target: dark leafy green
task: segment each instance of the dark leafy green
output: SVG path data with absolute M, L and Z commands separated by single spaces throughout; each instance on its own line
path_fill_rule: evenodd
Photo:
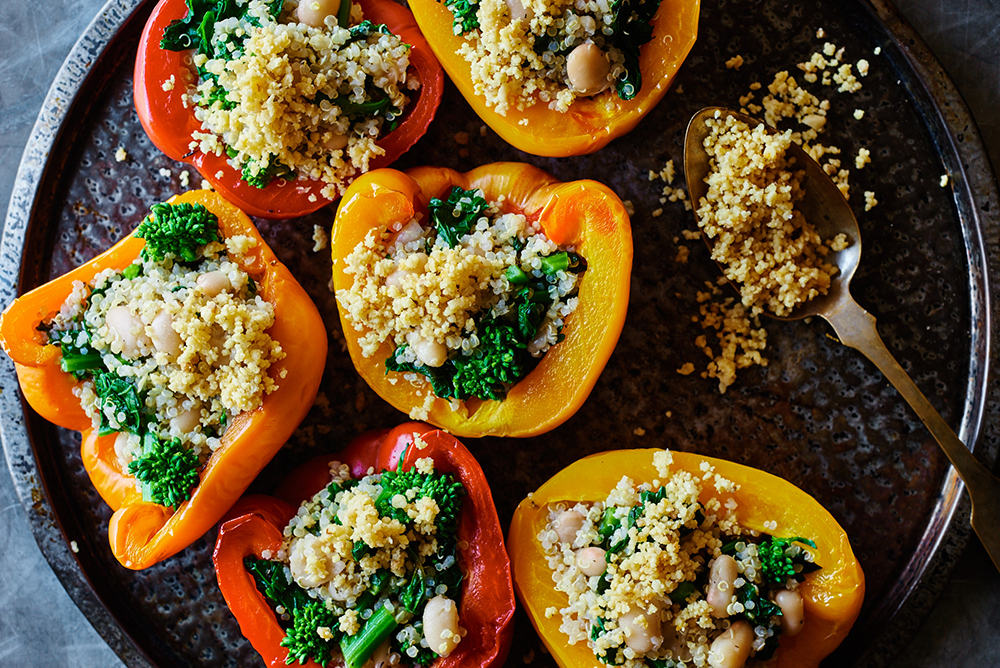
M 121 377 L 115 373 L 96 368 L 91 370 L 96 393 L 99 399 L 101 410 L 101 417 L 100 434 L 105 435 L 119 431 L 111 426 L 103 409 L 112 405 L 121 430 L 138 435 L 143 435 L 144 419 L 142 411 L 144 403 L 136 387 L 131 381 Z
M 486 200 L 475 191 L 467 191 L 455 185 L 445 200 L 434 198 L 429 201 L 428 208 L 431 220 L 435 227 L 439 238 L 443 240 L 448 247 L 453 248 L 458 244 L 460 238 L 469 233 L 488 207 Z
M 78 380 L 82 379 L 97 371 L 106 371 L 101 354 L 91 346 L 91 331 L 86 326 L 80 329 L 49 333 L 51 340 L 60 346 L 62 353 L 60 364 L 62 371 L 72 374 Z
M 633 99 L 642 87 L 642 77 L 639 61 L 640 47 L 652 40 L 653 30 L 651 22 L 660 4 L 660 0 L 612 0 L 611 7 L 614 18 L 611 27 L 613 31 L 608 41 L 623 53 L 625 70 L 619 77 L 616 86 L 617 93 L 622 100 Z
M 233 18 L 241 19 L 246 17 L 249 7 L 249 3 L 241 5 L 234 0 L 186 0 L 188 11 L 184 18 L 174 21 L 165 28 L 159 45 L 163 50 L 178 51 L 193 49 L 211 58 L 223 55 L 215 53 L 212 44 L 215 24 L 226 19 Z M 273 0 L 267 4 L 269 14 L 275 19 L 280 14 L 284 0 Z M 254 20 L 250 23 L 260 24 Z

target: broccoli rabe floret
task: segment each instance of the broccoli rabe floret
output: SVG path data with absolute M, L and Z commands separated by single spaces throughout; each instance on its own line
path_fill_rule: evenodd
M 812 540 L 800 537 L 790 537 L 788 538 L 772 538 L 759 544 L 758 553 L 762 566 L 762 576 L 764 581 L 773 583 L 777 585 L 784 585 L 789 578 L 795 578 L 802 573 L 802 569 L 797 573 L 795 567 L 797 563 L 802 567 L 813 565 L 804 558 L 805 552 L 800 549 L 788 551 L 794 542 L 802 543 L 815 549 L 816 545 Z
M 384 471 L 381 478 L 382 491 L 375 504 L 381 516 L 393 518 L 408 526 L 412 521 L 404 510 L 392 506 L 392 498 L 398 494 L 406 495 L 409 490 L 417 489 L 414 499 L 426 497 L 432 498 L 439 507 L 436 522 L 439 543 L 452 538 L 457 530 L 461 498 L 465 491 L 462 483 L 449 474 L 434 472 L 425 474 L 411 468 L 410 470 Z
M 242 179 L 250 186 L 260 189 L 266 188 L 275 178 L 291 178 L 295 173 L 288 167 L 272 157 L 268 162 L 266 166 L 255 171 L 253 166 L 255 163 L 252 159 L 244 164 L 242 172 Z
M 218 218 L 203 205 L 183 202 L 175 205 L 166 203 L 156 204 L 151 207 L 151 213 L 144 219 L 135 232 L 135 236 L 146 239 L 146 244 L 142 251 L 143 257 L 159 262 L 171 256 L 189 263 L 199 259 L 201 246 L 218 240 Z
M 532 360 L 526 349 L 527 343 L 519 337 L 515 327 L 500 322 L 492 321 L 482 326 L 479 333 L 480 342 L 471 355 L 458 357 L 454 361 L 456 372 L 453 380 L 458 398 L 463 399 L 473 396 L 483 399 L 502 401 L 507 395 L 507 386 L 518 382 L 527 372 Z
M 453 24 L 456 34 L 465 33 L 480 27 L 477 14 L 479 6 L 478 0 L 444 0 L 447 7 L 452 11 L 453 17 Z
M 171 506 L 176 510 L 179 505 L 191 497 L 191 491 L 199 482 L 197 454 L 181 445 L 180 439 L 162 440 L 154 433 L 148 432 L 144 435 L 142 456 L 129 463 L 129 471 L 142 484 L 143 498 L 164 506 Z
M 291 664 L 294 660 L 303 665 L 311 659 L 324 668 L 332 658 L 332 644 L 319 636 L 317 629 L 323 627 L 328 629 L 337 627 L 337 616 L 320 600 L 312 600 L 306 606 L 295 612 L 293 625 L 287 629 L 286 636 L 280 644 L 288 649 L 286 663 Z

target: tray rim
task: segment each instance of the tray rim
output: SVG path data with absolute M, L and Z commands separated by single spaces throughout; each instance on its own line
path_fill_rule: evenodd
M 985 322 L 984 331 L 970 342 L 970 358 L 982 362 L 982 378 L 970 373 L 966 396 L 980 399 L 965 401 L 958 434 L 990 468 L 996 462 L 997 450 L 979 442 L 980 429 L 986 419 L 990 380 L 994 374 L 992 338 L 996 317 L 990 279 L 999 267 L 1000 194 L 990 160 L 972 115 L 946 70 L 890 0 L 858 0 L 916 76 L 907 82 L 908 92 L 927 126 L 937 124 L 947 143 L 936 150 L 953 182 L 953 200 L 961 222 L 973 296 L 970 300 L 970 320 Z M 0 303 L 6 304 L 19 294 L 24 245 L 53 147 L 60 141 L 80 94 L 104 51 L 140 8 L 157 0 L 108 0 L 84 31 L 61 66 L 45 98 L 19 163 L 0 243 Z M 53 508 L 50 494 L 39 474 L 39 462 L 25 424 L 29 409 L 21 395 L 12 363 L 5 355 L 0 366 L 0 439 L 16 493 L 29 519 L 35 541 L 65 590 L 93 627 L 127 666 L 155 666 L 104 604 L 69 545 L 70 538 Z M 970 504 L 954 469 L 949 468 L 943 479 L 940 494 L 924 536 L 936 536 L 928 550 L 914 554 L 904 568 L 897 586 L 906 582 L 908 591 L 888 614 L 889 625 L 872 640 L 858 659 L 857 666 L 884 666 L 916 630 L 917 626 L 937 599 L 972 533 L 968 524 Z

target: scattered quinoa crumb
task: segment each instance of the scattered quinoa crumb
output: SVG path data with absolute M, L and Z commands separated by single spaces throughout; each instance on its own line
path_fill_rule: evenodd
M 853 115 L 856 120 L 862 120 L 865 114 L 864 110 L 860 109 L 855 109 Z
M 170 169 L 165 168 L 161 168 L 157 171 L 159 175 L 165 178 L 172 178 L 173 175 Z
M 818 28 L 815 35 L 817 39 L 821 39 L 825 37 L 825 32 L 823 28 Z
M 641 427 L 638 427 L 633 430 L 633 434 L 637 436 L 643 436 L 647 433 L 645 429 Z
M 205 179 L 202 179 L 200 183 L 200 188 L 204 190 L 213 190 L 211 183 Z
M 623 204 L 627 213 L 630 217 L 635 215 L 635 208 L 633 202 L 630 200 L 623 200 Z
M 867 191 L 864 193 L 865 201 L 865 211 L 869 211 L 876 206 L 877 206 L 878 202 L 873 191 Z
M 456 132 L 453 137 L 456 144 L 464 146 L 468 144 L 469 140 L 469 134 L 466 132 Z
M 687 362 L 682 365 L 677 371 L 680 375 L 684 375 L 686 376 L 691 374 L 695 371 L 695 367 L 693 363 Z
M 867 164 L 871 163 L 870 154 L 868 149 L 861 147 L 859 150 L 857 155 L 855 159 L 855 165 L 856 169 L 861 169 Z
M 313 248 L 313 252 L 318 252 L 328 247 L 329 238 L 324 228 L 320 225 L 314 225 L 313 234 L 312 238 L 314 242 Z
M 727 69 L 734 69 L 738 70 L 744 63 L 744 58 L 738 54 L 726 61 L 725 65 Z
M 867 76 L 869 69 L 869 65 L 868 60 L 862 59 L 858 61 L 857 66 L 858 71 L 861 76 Z
M 173 74 L 163 82 L 161 87 L 163 91 L 168 92 L 174 90 L 176 80 Z
M 657 217 L 661 216 L 663 212 L 663 208 L 658 208 L 654 210 L 651 212 L 652 217 Z
M 224 178 L 224 172 L 221 170 L 219 170 L 215 175 L 217 179 L 221 179 Z
M 879 46 L 878 46 L 873 50 L 874 55 L 880 55 L 881 51 L 881 47 Z
M 941 187 L 945 187 L 948 185 L 949 181 L 949 176 L 946 174 L 944 174 L 940 177 L 939 184 Z
M 674 260 L 678 263 L 683 264 L 687 263 L 690 255 L 690 249 L 686 246 L 679 246 Z
M 70 547 L 73 553 L 79 553 L 79 548 L 78 543 L 74 540 L 70 542 Z
M 190 184 L 190 172 L 187 170 L 182 170 L 179 175 L 179 181 L 180 185 L 184 188 L 188 188 Z
M 121 162 L 125 161 L 128 157 L 127 151 L 124 147 L 120 146 L 116 149 L 115 158 L 116 162 Z

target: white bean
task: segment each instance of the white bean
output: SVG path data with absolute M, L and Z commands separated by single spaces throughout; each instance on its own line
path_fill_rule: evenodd
M 728 555 L 721 555 L 714 560 L 710 571 L 708 589 L 706 599 L 713 611 L 713 615 L 718 618 L 725 618 L 729 616 L 728 608 L 736 592 L 734 583 L 738 576 L 738 568 L 734 559 Z
M 442 595 L 439 595 L 427 601 L 423 615 L 424 636 L 428 643 L 429 648 L 442 657 L 449 656 L 461 639 L 457 606 L 454 601 Z
M 387 638 L 374 652 L 362 668 L 386 668 L 391 665 L 390 660 L 390 643 Z
M 395 238 L 391 240 L 390 246 L 394 243 L 404 245 L 410 242 L 418 240 L 424 236 L 424 230 L 416 220 L 411 220 L 397 232 Z
M 176 427 L 182 433 L 188 433 L 193 432 L 196 427 L 200 424 L 201 418 L 201 411 L 199 406 L 182 412 L 170 419 L 170 425 L 172 428 Z
M 599 547 L 587 547 L 577 552 L 576 559 L 577 568 L 587 577 L 591 577 L 603 574 L 607 570 L 606 551 Z
M 406 264 L 409 268 L 403 269 L 401 268 L 397 269 L 387 276 L 385 282 L 387 287 L 400 286 L 405 277 L 422 272 L 425 265 L 428 259 L 427 255 L 423 253 L 414 253 L 407 256 Z
M 748 622 L 740 620 L 732 624 L 728 630 L 714 640 L 709 651 L 709 665 L 713 668 L 742 668 L 749 657 L 754 637 L 753 629 Z
M 172 316 L 166 311 L 161 311 L 153 320 L 151 324 L 152 333 L 150 338 L 157 351 L 163 352 L 173 357 L 177 356 L 180 352 L 182 344 L 182 340 L 179 334 L 174 330 Z
M 341 0 L 302 0 L 296 10 L 296 17 L 299 22 L 303 23 L 315 28 L 320 28 L 324 27 L 326 16 L 337 16 L 341 5 Z
M 121 353 L 128 358 L 134 358 L 138 356 L 141 348 L 148 348 L 151 344 L 144 331 L 144 326 L 140 318 L 132 314 L 130 308 L 124 304 L 110 308 L 106 315 L 106 323 L 114 338 L 121 343 Z
M 602 50 L 593 43 L 588 42 L 578 46 L 572 50 L 567 58 L 567 74 L 570 84 L 577 93 L 584 96 L 592 96 L 606 89 L 609 84 L 610 63 Z
M 784 589 L 778 592 L 775 596 L 775 603 L 781 608 L 782 614 L 780 621 L 782 634 L 790 637 L 799 633 L 802 629 L 804 625 L 804 611 L 803 600 L 800 594 L 795 591 Z
M 347 135 L 337 134 L 332 134 L 328 140 L 324 142 L 323 146 L 329 151 L 341 150 L 347 147 L 349 141 Z
M 317 587 L 329 581 L 333 576 L 330 556 L 321 549 L 321 541 L 319 537 L 308 533 L 294 541 L 291 547 L 289 559 L 290 571 L 295 582 L 304 588 Z M 308 570 L 306 564 L 310 564 Z
M 528 353 L 534 355 L 540 352 L 548 342 L 553 330 L 553 326 L 551 322 L 547 322 L 541 327 L 540 327 L 534 338 L 528 343 L 526 349 Z
M 553 522 L 553 526 L 561 542 L 568 543 L 572 543 L 575 539 L 578 532 L 582 526 L 584 518 L 582 514 L 574 510 L 566 510 L 559 515 Z
M 659 610 L 649 613 L 642 609 L 630 608 L 627 612 L 619 617 L 618 624 L 625 632 L 625 638 L 627 646 L 637 653 L 642 654 L 658 649 L 662 644 L 663 640 Z
M 521 0 L 506 0 L 510 13 L 512 22 L 517 22 L 523 20 L 531 21 L 534 17 L 534 13 L 532 9 L 525 6 Z
M 212 298 L 225 291 L 232 289 L 232 285 L 227 274 L 217 270 L 201 274 L 196 278 L 196 283 L 208 297 Z
M 447 361 L 448 353 L 447 347 L 442 343 L 425 339 L 414 333 L 412 333 L 407 337 L 407 341 L 419 360 L 423 365 L 431 367 L 440 367 Z

